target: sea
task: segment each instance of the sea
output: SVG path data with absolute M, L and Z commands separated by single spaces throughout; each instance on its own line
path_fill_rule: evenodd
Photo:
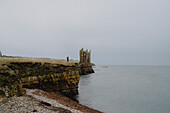
M 79 103 L 90 107 L 106 113 L 170 113 L 170 66 L 103 66 L 99 65 L 101 66 L 94 66 L 95 73 L 87 75 L 81 75 L 79 85 L 79 94 L 75 97 L 78 102 L 79 100 Z

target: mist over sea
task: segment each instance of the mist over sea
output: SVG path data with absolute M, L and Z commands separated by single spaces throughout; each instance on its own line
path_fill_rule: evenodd
M 94 68 L 95 72 L 94 74 L 84 75 L 81 76 L 81 79 L 79 85 L 79 95 L 75 98 L 78 100 L 80 104 L 86 105 L 95 109 L 108 113 L 170 113 L 170 66 L 95 66 Z

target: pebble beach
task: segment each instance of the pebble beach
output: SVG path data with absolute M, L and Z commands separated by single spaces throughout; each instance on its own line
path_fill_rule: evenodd
M 100 113 L 100 111 L 95 110 L 86 106 L 80 104 L 75 101 L 72 100 L 67 97 L 61 95 L 53 92 L 45 92 L 41 90 L 35 89 L 27 89 L 27 94 L 26 96 L 18 97 L 14 97 L 3 99 L 0 103 L 0 113 Z

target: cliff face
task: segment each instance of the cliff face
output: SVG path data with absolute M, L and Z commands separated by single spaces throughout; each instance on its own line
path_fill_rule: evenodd
M 94 71 L 92 67 L 92 64 L 86 63 L 81 63 L 79 66 L 79 73 L 80 75 L 84 75 L 92 73 L 94 73 Z
M 80 72 L 79 67 L 78 65 L 67 66 L 60 64 L 41 63 L 23 62 L 11 62 L 10 64 L 6 65 L 2 65 L 1 69 L 0 70 L 0 90 L 2 90 L 5 92 L 6 96 L 13 96 L 15 95 L 20 96 L 25 94 L 25 89 L 23 88 L 36 88 L 41 89 L 47 91 L 59 92 L 67 96 L 73 96 L 78 94 L 78 84 L 80 79 L 79 70 Z

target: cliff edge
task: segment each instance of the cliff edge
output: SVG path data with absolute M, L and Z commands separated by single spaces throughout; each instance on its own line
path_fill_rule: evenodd
M 25 88 L 36 89 L 40 89 L 45 91 L 54 92 L 59 92 L 59 93 L 67 96 L 71 96 L 71 97 L 78 94 L 78 84 L 80 79 L 80 75 L 88 74 L 94 72 L 91 64 L 81 64 L 74 61 L 70 62 L 67 62 L 63 60 L 40 59 L 36 58 L 23 58 L 21 57 L 17 58 L 13 58 L 1 57 L 0 60 L 0 92 L 4 92 L 5 96 L 10 97 L 17 95 L 15 96 L 20 96 L 25 95 L 26 91 L 25 92 Z

